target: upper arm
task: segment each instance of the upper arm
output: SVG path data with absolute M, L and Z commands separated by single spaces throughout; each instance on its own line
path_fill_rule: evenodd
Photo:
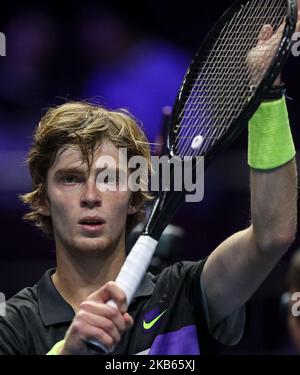
M 244 304 L 252 295 L 271 271 L 282 255 L 282 252 L 275 252 L 271 254 L 265 253 L 258 248 L 252 226 L 231 236 L 222 243 L 211 253 L 206 262 L 202 274 L 202 284 L 206 295 L 208 308 L 212 325 L 215 325 L 225 318 Z
M 208 328 L 210 334 L 214 339 L 215 341 L 227 346 L 236 345 L 240 340 L 243 334 L 244 330 L 246 314 L 245 313 L 245 306 L 243 306 L 232 313 L 227 317 L 217 324 L 212 326 L 207 304 L 207 299 L 205 291 L 203 287 L 202 273 L 200 279 L 200 295 L 201 303 Z

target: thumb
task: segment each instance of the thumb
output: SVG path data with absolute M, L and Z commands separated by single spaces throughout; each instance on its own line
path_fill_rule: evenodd
M 258 44 L 263 44 L 263 43 L 271 38 L 273 34 L 273 29 L 271 25 L 266 24 L 266 25 L 263 26 L 259 34 L 258 39 Z

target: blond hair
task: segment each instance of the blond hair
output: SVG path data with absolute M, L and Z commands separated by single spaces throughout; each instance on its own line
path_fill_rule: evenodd
M 127 148 L 128 158 L 135 156 L 143 156 L 147 161 L 149 172 L 151 168 L 150 148 L 146 137 L 135 119 L 126 111 L 121 109 L 114 111 L 106 109 L 96 104 L 84 102 L 69 102 L 57 107 L 49 109 L 42 118 L 34 133 L 33 142 L 29 152 L 27 162 L 29 166 L 33 184 L 33 191 L 26 194 L 20 195 L 20 199 L 30 207 L 31 211 L 25 214 L 23 218 L 39 227 L 48 237 L 53 238 L 53 230 L 51 217 L 41 214 L 41 208 L 45 206 L 47 195 L 46 187 L 47 173 L 55 159 L 58 150 L 62 147 L 71 147 L 75 145 L 79 146 L 84 160 L 90 169 L 92 161 L 91 156 L 98 145 L 105 139 L 110 140 L 117 148 Z M 144 204 L 152 198 L 147 192 L 140 190 L 133 193 L 133 205 L 139 209 L 136 214 L 128 216 L 127 220 L 126 231 L 130 229 L 144 218 Z

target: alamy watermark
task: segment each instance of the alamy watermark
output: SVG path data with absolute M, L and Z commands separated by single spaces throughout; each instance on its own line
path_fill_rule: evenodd
M 292 55 L 295 57 L 299 57 L 300 55 L 300 32 L 295 32 L 292 38 L 293 43 L 292 48 Z
M 199 156 L 193 159 L 188 157 L 183 159 L 176 157 L 170 158 L 166 156 L 151 156 L 152 171 L 149 174 L 149 168 L 146 157 L 141 156 L 133 156 L 128 159 L 127 148 L 119 148 L 118 163 L 112 156 L 102 156 L 97 159 L 96 163 L 96 167 L 99 171 L 96 182 L 97 188 L 101 191 L 124 191 L 129 190 L 133 192 L 142 191 L 148 191 L 152 192 L 167 191 L 185 192 L 185 202 L 200 202 L 204 196 L 204 157 Z
M 299 317 L 300 315 L 300 292 L 296 292 L 291 295 L 292 306 L 291 309 L 291 313 L 293 317 Z
M 4 33 L 0 32 L 0 56 L 6 56 L 6 37 Z
M 0 292 L 0 316 L 6 316 L 6 299 L 5 294 Z

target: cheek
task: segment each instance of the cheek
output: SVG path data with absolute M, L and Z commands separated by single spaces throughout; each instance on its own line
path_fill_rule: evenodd
M 71 218 L 74 218 L 74 204 L 75 200 L 74 197 L 70 196 L 72 194 L 68 194 L 68 197 L 64 194 L 59 193 L 55 191 L 51 191 L 49 195 L 50 205 L 50 212 L 53 224 L 54 224 L 58 223 L 64 227 L 66 227 Z
M 115 216 L 117 220 L 126 220 L 130 197 L 127 192 L 113 192 L 115 193 L 111 193 L 106 197 L 103 196 L 103 205 L 106 201 L 108 204 L 108 210 Z

